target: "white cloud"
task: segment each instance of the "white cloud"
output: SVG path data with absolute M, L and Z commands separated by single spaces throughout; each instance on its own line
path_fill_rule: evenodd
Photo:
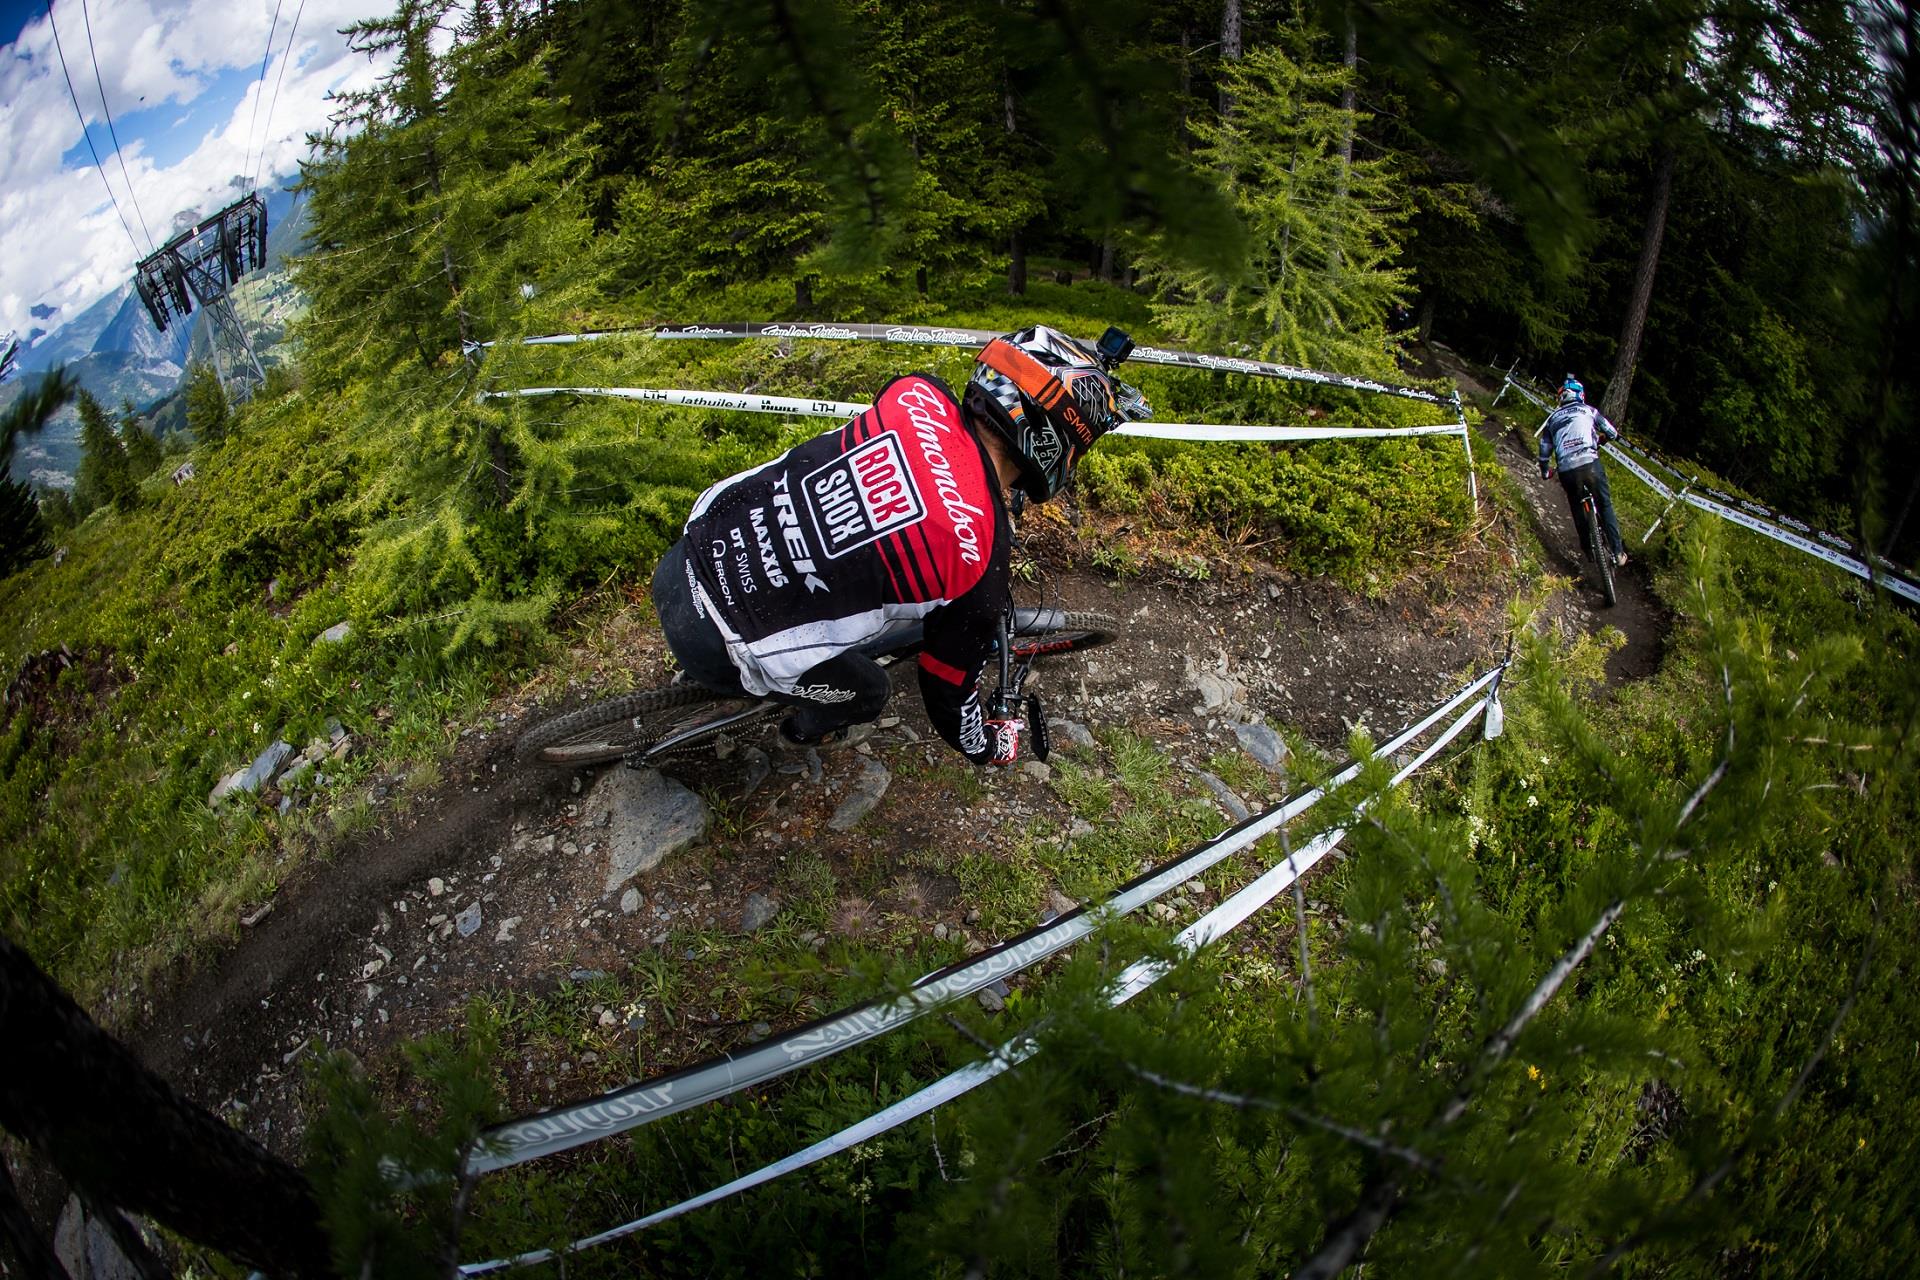
M 270 0 L 84 0 L 61 0 L 53 7 L 74 90 L 90 124 L 102 121 L 85 17 L 91 15 L 92 47 L 120 135 L 121 157 L 101 145 L 103 168 L 133 235 L 123 225 L 87 152 L 47 17 L 29 23 L 14 44 L 0 49 L 0 219 L 9 252 L 0 256 L 0 330 L 30 328 L 29 307 L 42 302 L 62 308 L 51 323 L 62 323 L 129 278 L 135 261 L 171 232 L 173 215 L 185 208 L 208 212 L 236 197 L 231 178 L 259 171 L 261 185 L 292 175 L 305 152 L 305 135 L 326 127 L 329 92 L 366 87 L 379 72 L 364 55 L 350 52 L 337 29 L 356 20 L 392 12 L 394 0 L 307 0 L 278 97 L 273 98 L 297 5 L 282 5 L 264 81 L 259 72 L 275 10 Z M 232 103 L 215 103 L 218 122 L 175 163 L 157 164 L 152 153 L 178 154 L 181 141 L 154 133 L 206 114 L 170 111 L 129 127 L 128 118 L 169 103 L 188 108 L 219 87 L 217 77 L 236 68 L 249 73 Z M 63 168 L 61 156 L 80 146 L 81 165 Z M 126 188 L 129 177 L 146 229 Z

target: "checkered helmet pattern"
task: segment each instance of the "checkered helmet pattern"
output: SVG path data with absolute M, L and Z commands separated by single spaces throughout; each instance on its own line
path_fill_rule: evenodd
M 1021 472 L 1019 485 L 1033 501 L 1046 501 L 1065 486 L 1075 465 L 1099 437 L 1124 422 L 1144 420 L 1152 412 L 1136 390 L 1110 376 L 1091 347 L 1050 327 L 1038 324 L 991 341 L 977 359 L 964 398 L 974 417 L 994 430 L 1011 447 Z

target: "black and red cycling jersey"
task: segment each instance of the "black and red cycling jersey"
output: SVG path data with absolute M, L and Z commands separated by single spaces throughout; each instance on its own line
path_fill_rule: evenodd
M 911 375 L 888 383 L 871 409 L 767 463 L 713 485 L 696 501 L 685 527 L 687 571 L 696 609 L 715 624 L 748 692 L 805 695 L 803 676 L 818 663 L 870 640 L 924 622 L 925 644 L 919 659 L 919 682 L 930 720 L 944 739 L 976 762 L 988 754 L 977 685 L 1008 599 L 1010 527 L 994 466 L 947 385 L 930 375 Z

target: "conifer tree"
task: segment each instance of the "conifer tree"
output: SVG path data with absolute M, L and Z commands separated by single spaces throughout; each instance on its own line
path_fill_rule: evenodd
M 197 441 L 205 445 L 217 445 L 226 439 L 230 426 L 230 409 L 227 395 L 217 373 L 211 365 L 201 362 L 193 365 L 189 372 L 186 391 L 186 417 L 189 430 Z
M 40 491 L 38 500 L 41 516 L 51 532 L 64 532 L 74 527 L 79 522 L 68 490 L 58 488 L 48 488 Z
M 17 442 L 42 430 L 50 418 L 73 396 L 78 384 L 64 366 L 50 371 L 0 416 L 0 578 L 17 571 L 46 550 L 47 527 L 29 486 L 12 478 L 10 471 Z
M 81 422 L 81 458 L 76 478 L 75 497 L 77 505 L 87 512 L 109 504 L 119 511 L 129 510 L 137 503 L 138 491 L 129 466 L 126 451 L 106 412 L 90 394 L 83 389 L 75 399 Z
M 356 47 L 370 54 L 394 53 L 393 70 L 373 89 L 343 97 L 334 132 L 315 138 L 316 157 L 302 167 L 313 250 L 296 268 L 296 278 L 314 304 L 301 327 L 305 376 L 336 386 L 357 371 L 379 372 L 406 358 L 427 371 L 464 354 L 463 344 L 493 339 L 523 304 L 523 284 L 551 295 L 573 280 L 592 280 L 595 262 L 579 186 L 590 154 L 585 137 L 568 129 L 560 105 L 551 96 L 543 56 L 523 49 L 506 23 L 470 32 L 441 52 L 435 44 L 452 8 L 448 0 L 407 0 L 392 17 L 363 21 L 348 29 Z
M 1378 367 L 1386 312 L 1407 286 L 1405 272 L 1395 265 L 1407 209 L 1391 163 L 1379 158 L 1346 159 L 1342 151 L 1362 118 L 1338 105 L 1350 73 L 1336 65 L 1311 61 L 1309 33 L 1295 30 L 1286 49 L 1277 43 L 1252 50 L 1223 71 L 1235 110 L 1215 123 L 1195 122 L 1199 161 L 1218 172 L 1249 231 L 1251 249 L 1243 272 L 1228 274 L 1164 264 L 1150 274 L 1161 300 L 1157 315 L 1186 340 L 1215 347 L 1253 344 L 1264 356 L 1316 367 L 1366 369 Z
M 159 466 L 162 460 L 162 450 L 159 442 L 145 426 L 129 401 L 123 401 L 119 422 L 119 433 L 127 457 L 130 475 L 136 482 L 150 476 Z

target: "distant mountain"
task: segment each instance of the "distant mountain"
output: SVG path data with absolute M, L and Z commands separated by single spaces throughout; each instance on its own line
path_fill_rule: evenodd
M 100 299 L 73 319 L 53 330 L 22 352 L 19 358 L 19 367 L 23 373 L 49 369 L 59 364 L 78 359 L 92 352 L 101 335 L 112 325 L 129 299 L 136 297 L 130 280 Z

